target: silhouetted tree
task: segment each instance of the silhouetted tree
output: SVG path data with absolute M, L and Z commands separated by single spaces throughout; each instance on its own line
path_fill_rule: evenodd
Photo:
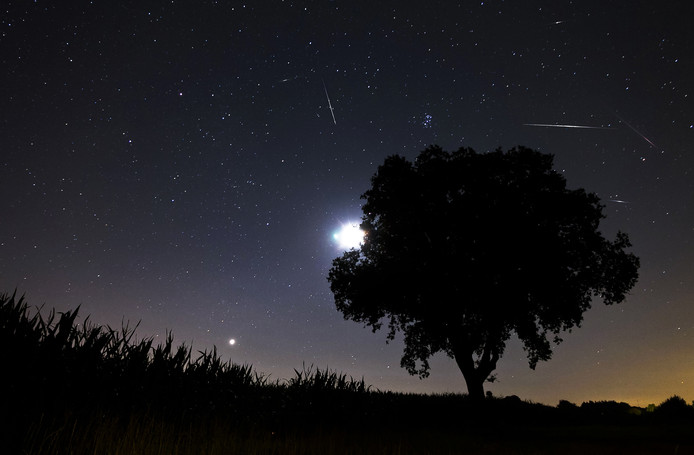
M 694 407 L 688 405 L 684 399 L 676 395 L 674 395 L 659 405 L 655 410 L 655 415 L 659 417 L 661 420 L 670 421 L 680 421 L 678 422 L 690 421 L 694 416 Z
M 506 342 L 514 332 L 523 343 L 531 368 L 552 356 L 552 342 L 560 343 L 560 333 L 579 325 L 594 296 L 599 297 L 607 304 L 620 303 L 637 281 L 639 258 L 624 250 L 630 246 L 628 235 L 618 232 L 614 241 L 607 241 L 597 229 L 603 216 L 598 197 L 581 189 L 567 190 L 565 177 L 552 169 L 553 157 L 522 147 L 480 155 L 468 148 L 449 153 L 434 145 L 423 151 L 413 163 L 400 156 L 389 156 L 371 179 L 372 187 L 365 192 L 361 227 L 366 233 L 362 247 L 345 252 L 333 261 L 328 277 L 337 308 L 345 317 L 377 330 L 387 321 L 389 341 L 401 330 L 404 335 L 405 348 L 400 364 L 411 374 L 428 377 L 430 356 L 441 351 L 454 358 L 464 376 L 470 397 L 484 398 L 483 382 L 489 378 L 505 348 Z

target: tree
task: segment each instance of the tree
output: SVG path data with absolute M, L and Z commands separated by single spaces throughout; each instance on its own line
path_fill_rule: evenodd
M 371 188 L 365 192 L 361 228 L 366 234 L 360 249 L 351 249 L 333 261 L 328 278 L 337 308 L 348 319 L 370 326 L 374 332 L 387 323 L 389 342 L 401 330 L 405 345 L 401 366 L 423 378 L 429 375 L 429 357 L 441 351 L 455 360 L 465 379 L 470 398 L 484 398 L 483 384 L 495 369 L 513 332 L 522 341 L 531 368 L 551 357 L 553 344 L 561 342 L 560 334 L 578 326 L 596 296 L 607 304 L 620 303 L 637 281 L 639 261 L 635 255 L 624 251 L 631 246 L 627 235 L 618 231 L 615 241 L 607 241 L 597 228 L 603 215 L 598 196 L 580 189 L 567 189 L 565 177 L 552 169 L 553 157 L 520 146 L 509 151 L 479 154 L 468 148 L 449 153 L 433 145 L 422 152 L 413 163 L 398 155 L 388 157 L 371 179 Z

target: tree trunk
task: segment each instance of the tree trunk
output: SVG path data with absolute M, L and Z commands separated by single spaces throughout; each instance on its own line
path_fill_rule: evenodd
M 483 400 L 485 395 L 483 384 L 496 367 L 499 356 L 489 348 L 485 348 L 476 366 L 473 358 L 474 350 L 466 346 L 465 343 L 458 342 L 453 344 L 453 351 L 456 362 L 464 377 L 468 390 L 468 395 L 472 400 L 479 401 Z
M 483 384 L 485 380 L 480 380 L 476 375 L 470 376 L 463 375 L 465 379 L 468 391 L 468 395 L 470 399 L 476 402 L 483 400 L 485 395 Z
M 480 378 L 477 370 L 475 367 L 471 352 L 469 353 L 459 352 L 455 351 L 455 360 L 464 377 L 468 391 L 468 395 L 472 400 L 479 401 L 484 400 L 484 389 L 483 385 L 485 378 Z

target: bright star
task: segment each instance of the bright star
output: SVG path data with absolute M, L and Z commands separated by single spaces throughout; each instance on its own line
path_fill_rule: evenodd
M 333 238 L 337 241 L 339 248 L 346 249 L 358 248 L 362 244 L 365 233 L 359 227 L 359 222 L 350 222 L 342 225 L 339 231 L 333 234 Z

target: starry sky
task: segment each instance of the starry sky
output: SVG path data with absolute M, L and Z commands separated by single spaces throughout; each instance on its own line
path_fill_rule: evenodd
M 403 342 L 385 343 L 385 333 L 373 333 L 337 313 L 326 277 L 332 259 L 342 253 L 333 236 L 341 225 L 360 220 L 361 196 L 384 157 L 397 153 L 411 159 L 431 143 L 452 151 L 464 146 L 482 152 L 522 145 L 555 155 L 555 169 L 564 174 L 571 188 L 582 187 L 601 196 L 607 215 L 600 228 L 611 239 L 619 228 L 628 233 L 641 260 L 640 279 L 624 304 L 606 307 L 597 301 L 581 327 L 566 336 L 551 360 L 530 371 L 519 343 L 512 339 L 488 391 L 541 402 L 615 400 L 645 406 L 676 394 L 694 401 L 694 31 L 694 7 L 690 1 L 595 0 L 419 2 L 311 1 L 85 1 L 7 1 L 2 8 L 0 44 L 0 291 L 25 293 L 29 303 L 63 311 L 77 307 L 95 323 L 119 328 L 124 321 L 139 322 L 138 336 L 162 339 L 170 329 L 175 339 L 201 350 L 216 347 L 223 358 L 251 365 L 275 379 L 290 377 L 303 363 L 343 371 L 383 390 L 431 393 L 467 391 L 453 359 L 436 355 L 429 379 L 410 377 L 399 365 Z

